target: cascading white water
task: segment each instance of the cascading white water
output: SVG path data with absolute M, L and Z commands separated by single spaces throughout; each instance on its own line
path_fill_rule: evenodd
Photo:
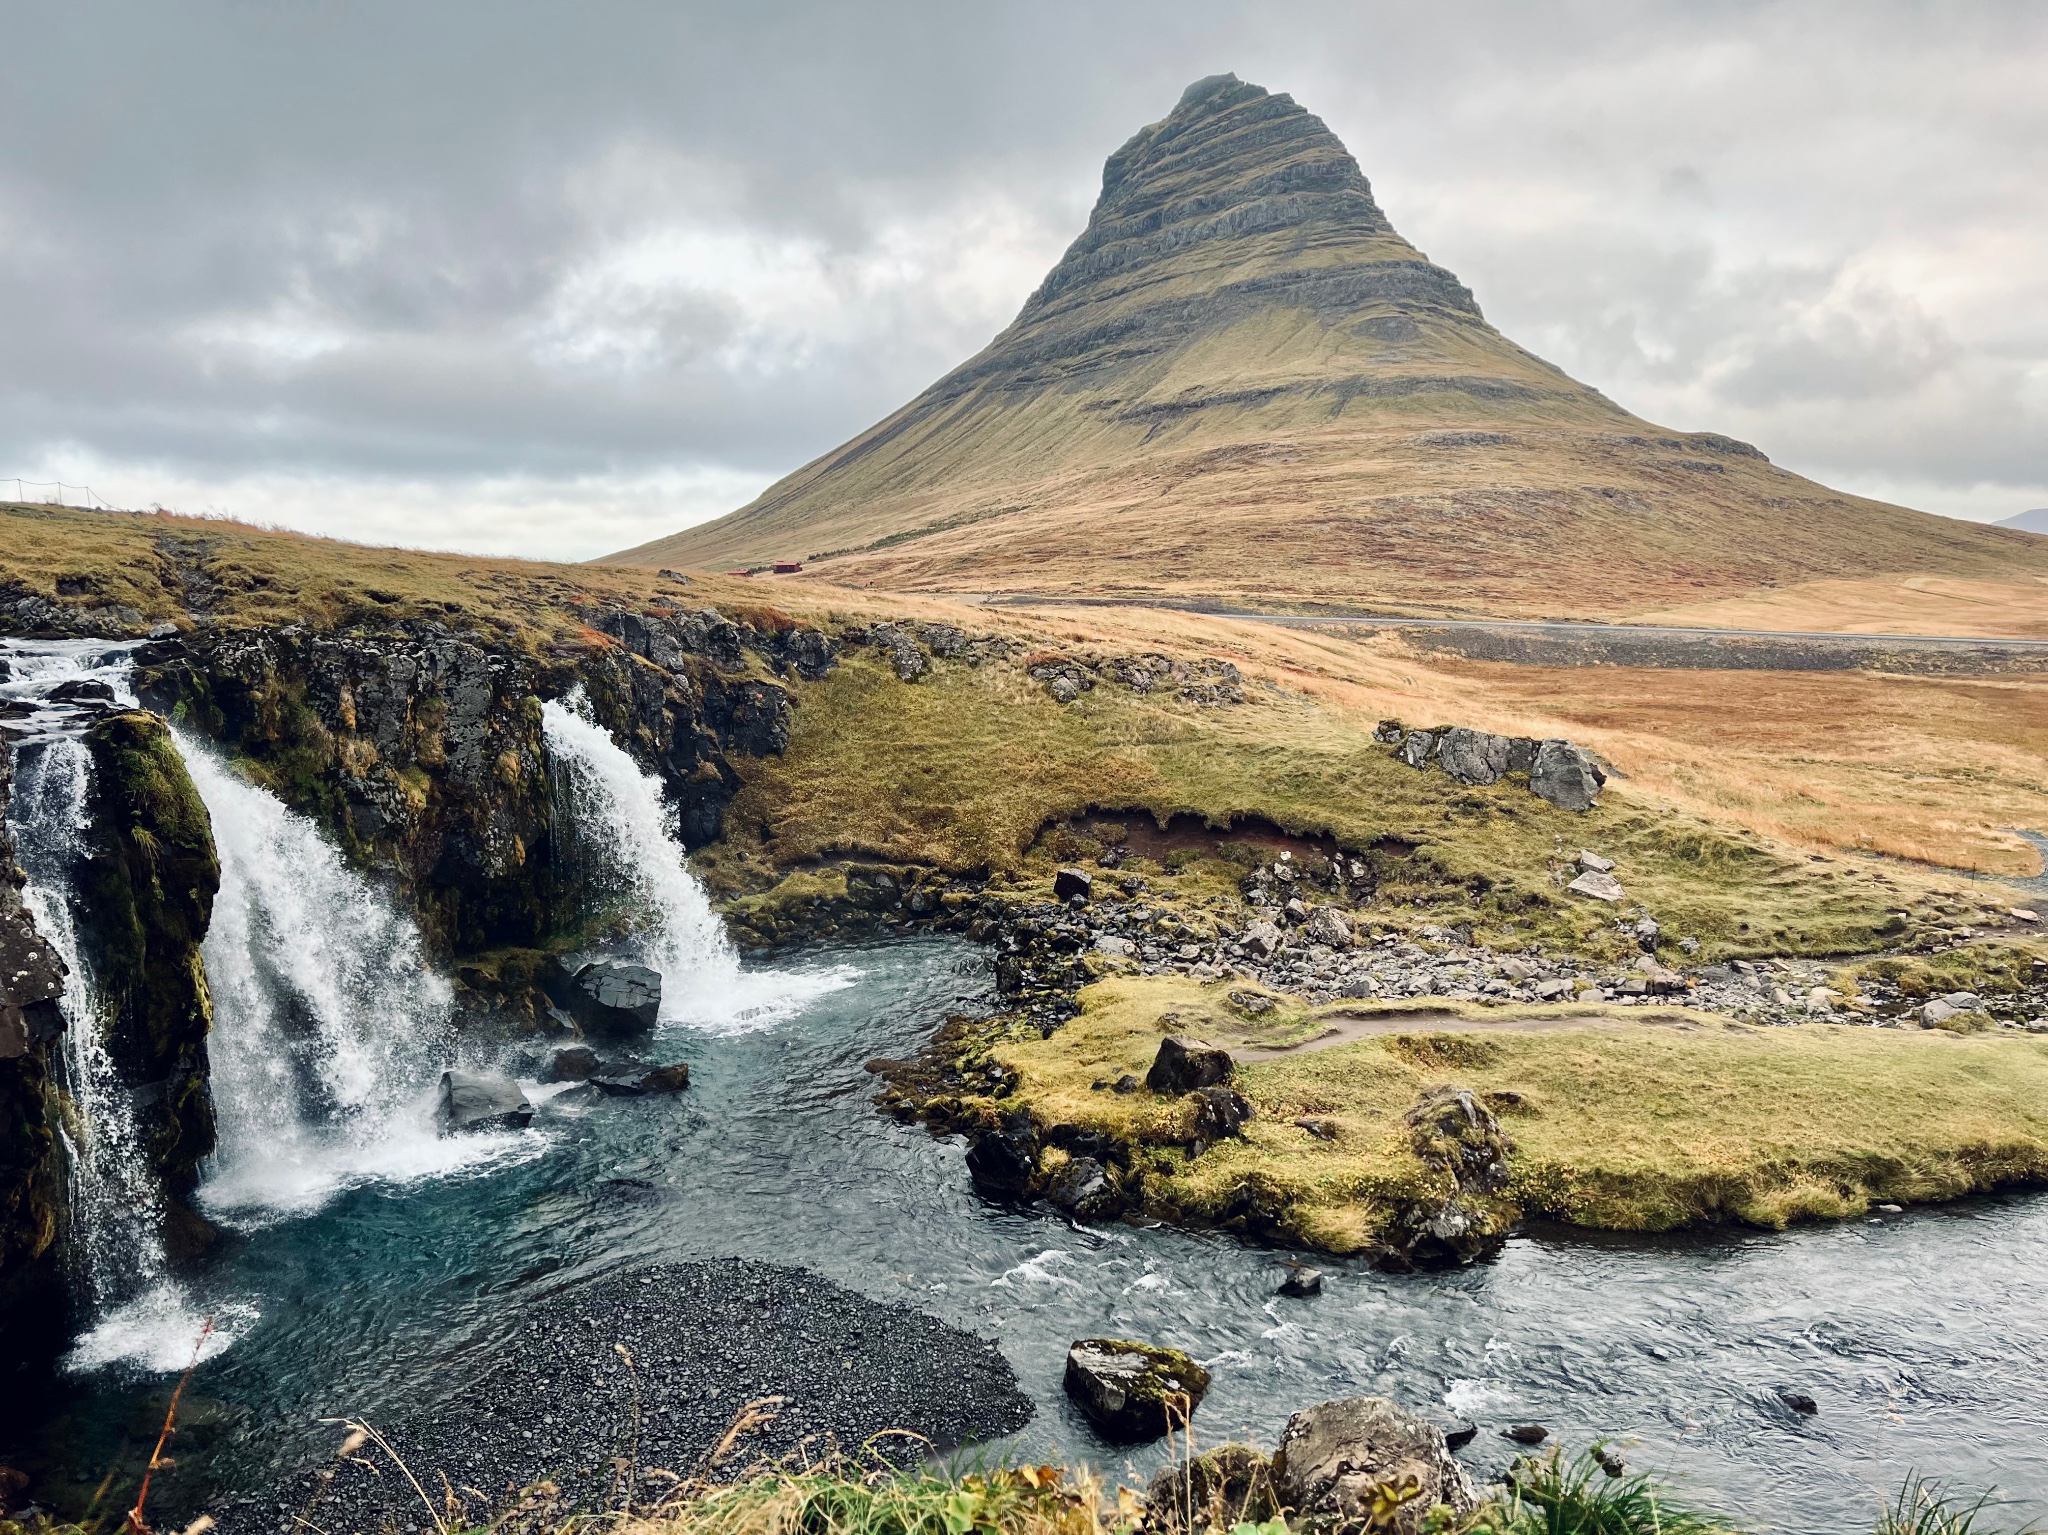
M 29 747 L 21 753 L 9 819 L 18 858 L 29 881 L 22 894 L 39 933 L 57 950 L 69 973 L 59 1004 L 65 1025 L 61 1039 L 62 1079 L 74 1110 L 66 1131 L 70 1225 L 68 1255 L 90 1310 L 99 1315 L 163 1277 L 164 1255 L 159 1228 L 163 1212 L 159 1188 L 143 1152 L 131 1091 L 121 1081 L 105 1042 L 106 1012 L 81 947 L 73 906 L 74 871 L 84 856 L 92 778 L 91 754 L 77 738 L 58 738 Z
M 543 707 L 543 730 L 556 792 L 556 836 L 572 843 L 578 860 L 596 880 L 603 897 L 628 903 L 638 924 L 629 941 L 638 959 L 663 975 L 662 1020 L 724 1030 L 760 1029 L 792 1015 L 812 998 L 851 983 L 853 972 L 844 968 L 812 974 L 745 970 L 705 892 L 688 867 L 673 808 L 666 804 L 659 779 L 643 770 L 592 717 L 580 689 Z
M 27 882 L 21 894 L 39 932 L 59 954 L 69 971 L 59 1005 L 65 1025 L 60 1042 L 60 1079 L 70 1107 L 60 1127 L 66 1154 L 68 1219 L 65 1255 L 91 1326 L 77 1341 L 67 1361 L 77 1370 L 124 1362 L 164 1371 L 186 1365 L 205 1321 L 181 1285 L 167 1275 L 161 1228 L 164 1209 L 158 1180 L 147 1162 L 133 1096 L 106 1047 L 107 1012 L 80 940 L 75 876 L 86 851 L 94 768 L 81 736 L 98 704 L 136 705 L 130 682 L 132 646 L 125 643 L 12 641 L 0 647 L 7 674 L 0 696 L 20 711 L 13 720 L 16 784 L 8 809 L 9 831 Z M 208 1356 L 228 1346 L 245 1317 L 245 1309 L 224 1307 L 205 1346 Z
M 222 881 L 202 951 L 213 996 L 212 1087 L 221 1142 L 200 1197 L 210 1212 L 245 1220 L 309 1210 L 346 1185 L 374 1178 L 412 1179 L 499 1157 L 522 1142 L 510 1134 L 440 1138 L 432 1118 L 439 1073 L 452 1055 L 450 986 L 428 967 L 415 925 L 345 863 L 312 822 L 237 775 L 198 743 L 180 739 L 187 768 L 212 817 Z

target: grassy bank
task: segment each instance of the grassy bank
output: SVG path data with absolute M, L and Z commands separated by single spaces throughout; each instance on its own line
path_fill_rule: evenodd
M 1880 868 L 1821 868 L 1753 836 L 1610 789 L 1601 806 L 1584 817 L 1550 807 L 1515 780 L 1474 788 L 1404 766 L 1371 733 L 1377 721 L 1291 689 L 1248 684 L 1244 703 L 1217 709 L 1105 682 L 1062 706 L 1018 664 L 937 663 L 926 679 L 906 686 L 870 654 L 856 653 L 802 694 L 792 741 L 783 756 L 746 764 L 724 851 L 707 862 L 731 886 L 753 873 L 850 855 L 1048 884 L 1055 865 L 1103 848 L 1039 837 L 1043 828 L 1102 809 L 1163 827 L 1180 815 L 1222 833 L 1259 821 L 1366 856 L 1379 873 L 1374 915 L 1398 923 L 1471 923 L 1482 941 L 1515 948 L 1532 941 L 1579 949 L 1610 931 L 1617 909 L 1561 891 L 1580 846 L 1619 860 L 1631 901 L 1654 912 L 1669 931 L 1699 938 L 1703 954 L 1852 953 L 1895 941 L 1907 924 L 1891 914 L 1911 902 Z M 1161 897 L 1183 888 L 1194 903 L 1233 896 L 1243 871 L 1226 857 L 1185 861 Z M 1155 861 L 1126 865 L 1158 877 L 1170 868 Z
M 1082 991 L 1083 1013 L 1047 1039 L 1026 1028 L 970 1046 L 1006 1072 L 1003 1099 L 963 1100 L 950 1111 L 963 1123 L 1027 1107 L 1039 1124 L 1096 1132 L 1128 1150 L 1136 1206 L 1161 1218 L 1235 1225 L 1251 1220 L 1280 1235 L 1334 1253 L 1371 1251 L 1406 1210 L 1431 1198 L 1443 1176 L 1424 1163 L 1404 1114 L 1433 1088 L 1452 1083 L 1477 1093 L 1514 1144 L 1505 1196 L 1526 1216 L 1606 1229 L 1655 1231 L 1731 1220 L 1773 1229 L 1797 1220 L 1858 1215 L 1877 1203 L 1934 1201 L 2048 1178 L 2048 1039 L 1824 1024 L 1765 1030 L 1678 1009 L 1589 1009 L 1577 1003 L 1489 1012 L 1433 1000 L 1424 1008 L 1282 1008 L 1253 1022 L 1229 1001 L 1229 984 L 1119 976 Z M 1257 1111 L 1244 1133 L 1189 1154 L 1188 1099 L 1103 1090 L 1123 1073 L 1143 1079 L 1166 1032 L 1188 1034 L 1250 1052 L 1310 1039 L 1349 1020 L 1374 1033 L 1239 1066 L 1236 1083 Z M 1445 1027 L 1446 1013 L 1470 1019 L 1468 1028 Z

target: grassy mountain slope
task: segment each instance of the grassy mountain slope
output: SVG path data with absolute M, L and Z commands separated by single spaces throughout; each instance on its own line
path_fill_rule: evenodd
M 1745 443 L 1653 427 L 1508 340 L 1486 322 L 1467 288 L 1394 232 L 1345 146 L 1294 101 L 1222 75 L 1193 85 L 1173 112 L 1111 156 L 1091 223 L 1008 328 L 986 348 L 881 423 L 782 480 L 730 517 L 610 557 L 617 564 L 731 566 L 800 558 L 833 582 L 919 590 L 1151 595 L 1265 604 L 1362 603 L 1388 610 L 1601 615 L 1706 600 L 1793 582 L 1904 571 L 1977 579 L 2048 568 L 2048 546 L 2015 531 L 1977 527 L 1836 493 L 1773 466 Z

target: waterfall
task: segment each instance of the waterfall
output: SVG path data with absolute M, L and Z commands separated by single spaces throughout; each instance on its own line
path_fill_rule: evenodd
M 61 957 L 69 973 L 59 1004 L 65 1026 L 61 1041 L 61 1073 L 73 1110 L 66 1132 L 70 1226 L 68 1255 L 89 1311 L 101 1315 L 160 1279 L 165 1266 L 159 1226 L 164 1212 L 155 1176 L 146 1160 L 131 1095 L 106 1048 L 104 1008 L 80 944 L 73 906 L 74 871 L 84 856 L 93 763 L 83 742 L 74 737 L 49 740 L 22 749 L 9 819 L 17 856 L 28 879 L 22 895 L 38 930 Z
M 69 1107 L 60 1128 L 66 1163 L 68 1222 L 65 1258 L 89 1325 L 67 1360 L 77 1370 L 124 1361 L 159 1371 L 180 1368 L 188 1361 L 204 1320 L 182 1287 L 167 1276 L 161 1226 L 164 1212 L 160 1187 L 145 1154 L 133 1096 L 106 1047 L 106 1010 L 80 940 L 75 876 L 86 853 L 94 764 L 80 735 L 106 703 L 134 707 L 129 643 L 12 641 L 0 646 L 0 698 L 10 704 L 9 734 L 14 738 L 15 780 L 7 826 L 27 882 L 21 894 L 39 932 L 61 956 L 69 972 L 59 1006 L 65 1024 L 56 1067 Z M 230 1307 L 208 1345 L 208 1355 L 227 1347 L 241 1325 L 246 1309 Z
M 642 769 L 593 718 L 580 689 L 543 707 L 543 732 L 554 782 L 556 837 L 591 878 L 600 899 L 625 905 L 634 920 L 628 952 L 663 976 L 662 1021 L 728 1031 L 765 1027 L 796 1013 L 812 998 L 851 983 L 854 972 L 845 967 L 814 973 L 745 971 L 702 886 L 689 869 L 673 808 L 666 803 L 660 780 Z
M 247 1222 L 314 1209 L 343 1187 L 371 1179 L 410 1180 L 525 1151 L 529 1138 L 507 1134 L 443 1138 L 437 1134 L 433 1110 L 439 1074 L 454 1054 L 451 987 L 429 967 L 414 924 L 346 863 L 311 821 L 233 771 L 195 741 L 179 740 L 187 768 L 212 817 L 222 881 L 202 950 L 216 1013 L 210 1053 L 220 1143 L 200 1196 L 210 1213 Z

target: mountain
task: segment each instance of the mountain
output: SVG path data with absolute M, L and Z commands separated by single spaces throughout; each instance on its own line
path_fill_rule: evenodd
M 1998 522 L 1994 526 L 2019 530 L 2030 533 L 2048 535 L 2048 508 L 2038 508 L 2026 511 Z
M 1911 571 L 1977 577 L 2048 565 L 2029 538 L 1842 495 L 1773 466 L 1753 447 L 1713 433 L 1677 433 L 1647 423 L 1499 334 L 1465 286 L 1396 233 L 1343 143 L 1293 100 L 1221 74 L 1195 83 L 1165 119 L 1141 131 L 1109 158 L 1089 226 L 992 343 L 893 414 L 724 518 L 610 557 L 611 562 L 722 567 L 801 559 L 826 580 L 903 589 L 1167 598 L 1260 605 L 1339 604 L 1424 612 L 1613 613 L 1819 578 Z

